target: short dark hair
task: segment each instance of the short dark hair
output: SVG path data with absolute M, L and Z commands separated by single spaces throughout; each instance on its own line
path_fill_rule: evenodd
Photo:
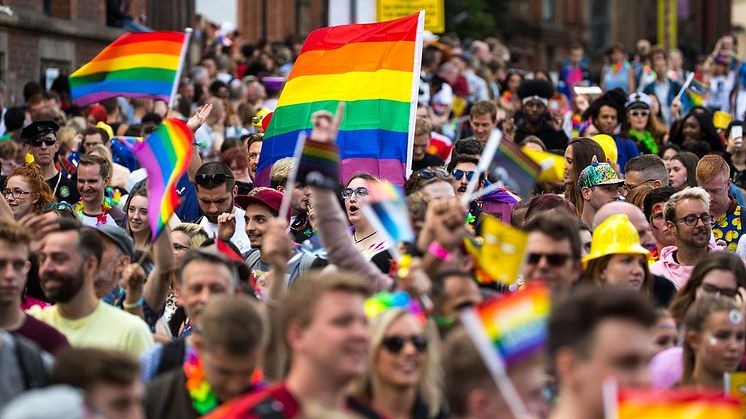
M 484 149 L 484 145 L 475 139 L 471 138 L 468 138 L 457 141 L 454 145 L 452 152 L 452 158 L 461 155 L 481 156 Z
M 538 214 L 527 222 L 524 229 L 527 233 L 538 232 L 548 236 L 557 241 L 568 240 L 571 248 L 573 259 L 577 261 L 581 259 L 581 243 L 579 233 L 580 225 L 577 217 L 566 211 L 559 211 L 557 212 L 543 212 Z
M 203 337 L 202 341 L 206 350 L 211 351 L 220 351 L 233 356 L 242 356 L 261 349 L 266 340 L 267 326 L 257 302 L 246 295 L 238 294 L 234 295 L 220 295 L 210 300 L 206 305 L 201 316 L 195 332 Z
M 102 179 L 106 179 L 109 175 L 111 168 L 109 161 L 97 155 L 87 154 L 83 154 L 80 158 L 78 165 L 81 166 L 88 166 L 99 165 L 99 173 Z
M 629 160 L 625 165 L 624 169 L 625 173 L 634 172 L 639 172 L 645 180 L 651 179 L 661 181 L 661 185 L 666 185 L 668 181 L 668 174 L 665 164 L 661 158 L 653 154 L 643 154 Z
M 92 135 L 100 135 L 103 143 L 105 144 L 109 142 L 110 138 L 107 131 L 99 127 L 88 127 L 81 132 L 83 139 L 87 136 Z
M 604 287 L 598 288 L 585 286 L 559 298 L 557 303 L 553 305 L 548 323 L 548 347 L 550 355 L 554 358 L 558 351 L 564 348 L 570 348 L 585 358 L 591 353 L 591 340 L 599 324 L 608 319 L 621 319 L 637 324 L 645 328 L 651 328 L 658 318 L 655 309 L 647 296 L 637 291 L 616 287 Z
M 126 353 L 119 351 L 96 348 L 65 348 L 57 353 L 50 380 L 52 384 L 65 384 L 86 391 L 91 390 L 102 382 L 122 386 L 128 386 L 136 382 L 138 378 L 139 364 L 137 359 Z
M 96 230 L 90 227 L 84 226 L 77 220 L 61 217 L 54 221 L 58 225 L 58 229 L 54 232 L 63 232 L 74 231 L 78 233 L 78 238 L 77 249 L 81 254 L 83 259 L 94 256 L 100 264 L 103 252 L 103 244 L 99 235 Z
M 230 271 L 231 277 L 231 286 L 236 287 L 238 280 L 238 273 L 234 264 L 226 257 L 221 253 L 207 249 L 201 248 L 199 249 L 193 249 L 188 251 L 183 258 L 178 279 L 179 283 L 183 285 L 183 274 L 186 268 L 190 263 L 197 262 L 204 262 L 223 265 Z
M 195 188 L 198 192 L 199 190 L 200 183 L 198 179 L 202 176 L 209 176 L 221 174 L 224 175 L 226 180 L 222 183 L 214 182 L 208 182 L 202 186 L 204 186 L 209 189 L 212 189 L 220 185 L 225 184 L 227 190 L 225 191 L 232 190 L 235 185 L 235 180 L 232 171 L 228 166 L 221 162 L 207 162 L 200 166 L 195 174 Z M 208 184 L 213 186 L 211 188 Z
M 663 186 L 663 187 L 652 189 L 646 196 L 643 202 L 643 210 L 645 217 L 649 220 L 652 215 L 653 206 L 659 203 L 663 203 L 667 202 L 670 198 L 677 191 L 673 187 L 667 186 Z
M 470 110 L 470 116 L 483 115 L 487 114 L 491 117 L 491 121 L 495 122 L 497 119 L 497 107 L 493 101 L 485 100 L 475 102 L 472 106 Z
M 454 156 L 449 163 L 447 167 L 447 170 L 449 173 L 453 171 L 456 166 L 461 163 L 472 163 L 479 166 L 479 158 L 472 155 L 464 154 L 462 155 Z

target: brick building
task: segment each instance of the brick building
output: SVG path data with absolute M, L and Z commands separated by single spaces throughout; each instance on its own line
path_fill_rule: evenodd
M 6 104 L 19 104 L 23 102 L 22 90 L 25 83 L 32 80 L 45 84 L 58 74 L 67 75 L 92 58 L 104 47 L 123 33 L 124 29 L 107 26 L 107 1 L 99 0 L 0 0 L 0 67 L 0 79 L 7 87 Z M 181 30 L 190 25 L 194 18 L 194 0 L 132 0 L 128 2 L 128 14 L 132 16 L 145 16 L 147 26 L 160 30 Z

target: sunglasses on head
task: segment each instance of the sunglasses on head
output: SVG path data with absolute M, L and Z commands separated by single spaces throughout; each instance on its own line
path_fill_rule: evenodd
M 195 182 L 200 185 L 211 184 L 217 185 L 226 183 L 229 179 L 233 180 L 233 176 L 220 173 L 214 174 L 197 174 L 195 177 Z
M 532 264 L 538 264 L 542 258 L 546 258 L 548 264 L 552 266 L 557 267 L 564 265 L 570 257 L 570 255 L 561 253 L 529 253 L 527 257 L 527 263 Z
M 711 284 L 707 283 L 703 283 L 699 286 L 705 293 L 710 294 L 718 294 L 725 297 L 731 298 L 735 298 L 738 294 L 738 290 L 736 289 L 721 288 Z
M 53 146 L 56 142 L 57 144 L 57 139 L 52 137 L 48 137 L 46 138 L 37 138 L 30 141 L 29 144 L 33 147 L 41 147 L 43 143 L 44 144 L 49 147 Z
M 62 201 L 60 202 L 53 202 L 48 204 L 43 207 L 43 211 L 46 212 L 53 210 L 63 211 L 69 209 L 74 208 L 69 203 Z
M 394 336 L 385 337 L 382 342 L 384 348 L 391 353 L 396 354 L 402 350 L 407 341 L 410 341 L 414 346 L 418 353 L 424 352 L 427 348 L 427 337 L 420 335 L 415 335 L 407 337 L 392 335 Z
M 414 173 L 422 179 L 431 179 L 435 177 L 447 177 L 449 176 L 448 172 L 444 169 L 440 168 L 424 168 Z
M 465 175 L 466 177 L 467 181 L 471 181 L 476 172 L 474 171 L 465 171 L 458 169 L 453 169 L 452 174 L 455 179 L 455 180 L 460 181 Z

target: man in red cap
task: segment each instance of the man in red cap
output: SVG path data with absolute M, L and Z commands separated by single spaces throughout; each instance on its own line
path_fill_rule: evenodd
M 268 290 L 265 285 L 266 277 L 272 267 L 269 260 L 262 256 L 263 235 L 268 229 L 270 220 L 278 217 L 281 204 L 283 198 L 283 194 L 274 189 L 262 187 L 253 188 L 249 195 L 240 195 L 235 198 L 236 204 L 245 210 L 245 229 L 251 245 L 251 250 L 242 254 L 251 271 L 252 285 L 258 297 L 263 298 L 267 296 Z M 310 269 L 316 258 L 308 254 L 302 252 L 296 248 L 292 252 L 288 261 L 285 277 L 285 282 L 288 287 L 292 285 L 299 275 Z M 231 237 L 235 229 L 235 219 L 231 213 L 218 216 L 218 236 L 222 239 Z

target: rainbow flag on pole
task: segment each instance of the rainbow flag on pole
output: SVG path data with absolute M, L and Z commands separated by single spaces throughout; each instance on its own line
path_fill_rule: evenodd
M 402 185 L 411 159 L 411 146 L 418 92 L 424 11 L 404 18 L 380 23 L 344 25 L 319 29 L 310 33 L 288 78 L 264 138 L 255 184 L 267 185 L 272 164 L 282 158 L 292 156 L 300 132 L 311 133 L 311 114 L 320 110 L 335 112 L 340 101 L 346 102 L 344 118 L 337 137 L 340 153 L 342 180 L 348 180 L 354 172 L 364 171 Z
M 178 206 L 178 197 L 175 187 L 180 177 L 185 173 L 192 158 L 193 146 L 193 133 L 182 120 L 166 118 L 159 127 L 142 142 L 137 141 L 132 146 L 133 153 L 147 173 L 148 201 L 148 215 L 153 241 L 157 237 L 175 210 Z
M 498 296 L 485 301 L 475 308 L 466 310 L 474 310 L 475 316 L 461 316 L 462 322 L 476 344 L 486 338 L 492 347 L 492 354 L 496 354 L 508 366 L 533 355 L 543 349 L 547 339 L 547 322 L 550 311 L 550 294 L 548 289 L 544 284 L 538 283 L 528 284 L 523 290 L 510 294 Z M 475 331 L 483 335 L 475 338 Z
M 741 404 L 739 400 L 729 396 L 725 396 L 720 392 L 706 392 L 689 389 L 676 389 L 674 390 L 624 390 L 619 393 L 617 402 L 616 419 L 667 419 L 671 418 L 684 419 L 731 419 L 742 418 Z
M 401 242 L 414 242 L 415 237 L 413 229 L 411 225 L 408 208 L 401 192 L 393 184 L 383 181 L 370 181 L 366 184 L 369 193 L 368 200 L 362 209 L 365 216 L 388 241 L 394 246 Z
M 72 98 L 78 106 L 86 106 L 112 97 L 121 96 L 136 98 L 151 98 L 170 102 L 175 92 L 180 73 L 181 64 L 185 55 L 190 31 L 185 32 L 172 32 L 126 33 L 109 45 L 94 58 L 69 76 Z

